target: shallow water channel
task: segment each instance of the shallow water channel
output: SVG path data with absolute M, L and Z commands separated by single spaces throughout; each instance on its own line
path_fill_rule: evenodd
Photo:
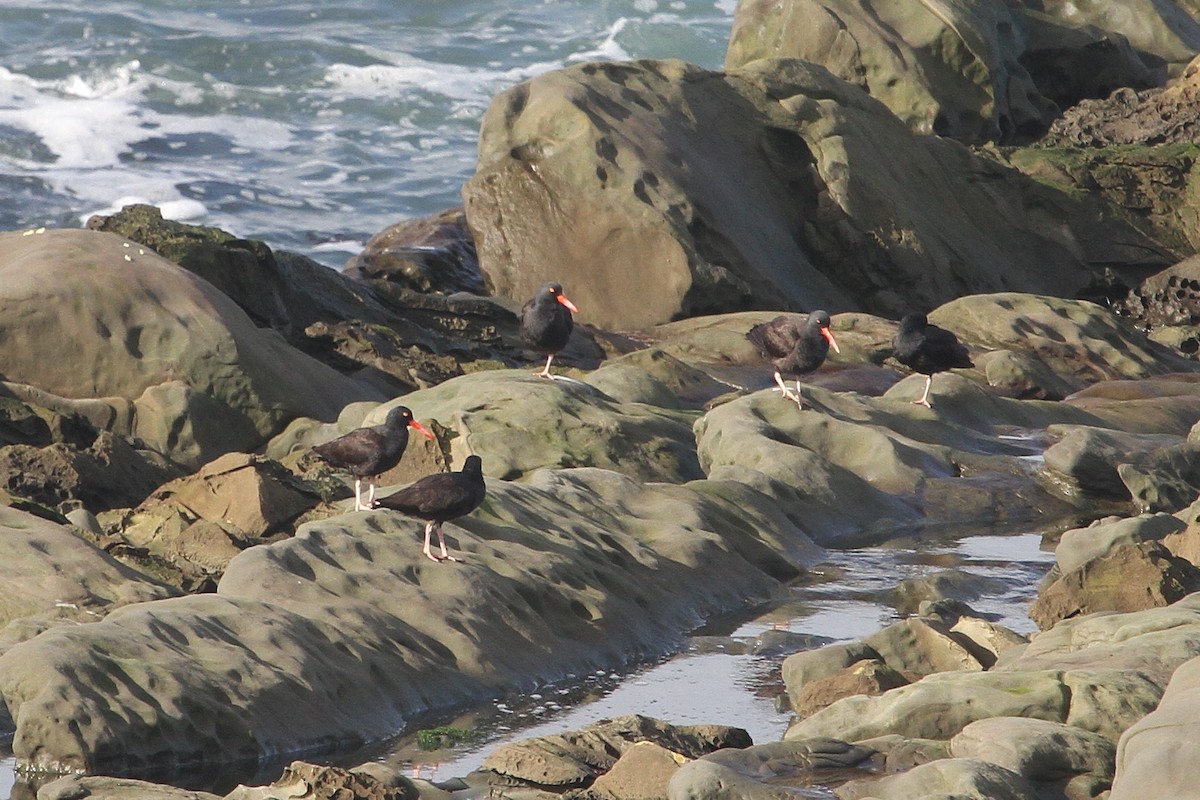
M 876 546 L 828 551 L 828 560 L 770 604 L 711 622 L 693 634 L 687 651 L 628 672 L 600 671 L 526 694 L 501 698 L 481 707 L 418 722 L 414 729 L 448 725 L 475 731 L 473 741 L 430 752 L 418 748 L 415 732 L 364 752 L 328 759 L 346 766 L 373 759 L 402 765 L 424 778 L 438 781 L 469 775 L 498 746 L 521 739 L 574 730 L 604 719 L 636 712 L 675 724 L 727 724 L 747 729 L 756 744 L 778 740 L 789 725 L 790 713 L 785 708 L 779 665 L 788 652 L 865 637 L 902 617 L 889 603 L 891 591 L 900 581 L 954 568 L 978 577 L 983 594 L 968 603 L 974 610 L 1024 635 L 1037 630 L 1026 614 L 1040 580 L 1054 562 L 1052 546 L 1044 545 L 1046 525 L 1030 525 L 982 530 L 919 530 Z M 32 798 L 32 787 L 14 782 L 11 756 L 0 762 L 0 798 Z M 266 783 L 277 777 L 286 762 L 237 779 L 247 783 Z M 229 791 L 225 781 L 213 791 Z

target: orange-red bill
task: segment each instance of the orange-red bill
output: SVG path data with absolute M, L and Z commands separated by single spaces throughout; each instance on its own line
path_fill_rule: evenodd
M 429 439 L 435 439 L 434 434 L 415 420 L 409 420 L 408 426 L 415 429 L 422 433 Z
M 557 301 L 573 313 L 579 313 L 577 308 L 564 294 L 558 294 L 556 297 Z
M 840 353 L 840 349 L 835 340 L 831 331 L 827 326 L 820 329 L 821 334 L 826 338 L 834 350 L 836 352 Z

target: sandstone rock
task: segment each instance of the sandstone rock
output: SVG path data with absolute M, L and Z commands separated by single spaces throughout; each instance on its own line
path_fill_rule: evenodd
M 760 599 L 819 556 L 798 529 L 752 491 L 734 484 L 701 480 L 684 486 L 643 484 L 610 471 L 583 469 L 538 472 L 519 484 L 489 479 L 488 499 L 474 515 L 446 526 L 451 543 L 468 561 L 464 564 L 433 564 L 420 554 L 420 523 L 388 511 L 349 514 L 303 525 L 294 537 L 244 551 L 230 562 L 217 593 L 127 607 L 92 625 L 49 630 L 0 656 L 0 694 L 17 724 L 12 751 L 23 765 L 130 773 L 187 764 L 255 762 L 264 754 L 352 745 L 394 733 L 415 713 L 464 703 L 514 686 L 553 681 L 593 665 L 623 663 L 672 647 L 695 620 Z M 98 698 L 94 686 L 109 687 Z
M 1106 554 L 1093 559 L 1066 573 L 1041 591 L 1029 611 L 1030 618 L 1043 630 L 1063 619 L 1099 611 L 1137 611 L 1157 606 L 1166 606 L 1187 595 L 1200 589 L 1200 568 L 1174 556 L 1159 541 L 1118 544 Z
M 971 723 L 950 741 L 951 753 L 955 758 L 975 758 L 997 764 L 1040 784 L 1063 785 L 1080 775 L 1090 775 L 1098 785 L 1111 783 L 1116 749 L 1114 742 L 1100 735 L 1069 725 L 1039 720 L 998 717 Z
M 1197 711 L 1200 683 L 1200 659 L 1193 659 L 1181 665 L 1173 674 L 1156 709 L 1128 728 L 1121 736 L 1116 753 L 1116 775 L 1110 796 L 1111 800 L 1129 800 L 1133 798 L 1187 796 L 1195 791 L 1195 773 L 1190 767 L 1200 758 L 1200 740 L 1196 736 L 1198 722 Z
M 522 360 L 515 313 L 490 300 L 458 294 L 451 296 L 418 292 L 383 278 L 349 277 L 301 255 L 271 249 L 261 242 L 241 240 L 219 229 L 164 221 L 155 207 L 131 206 L 108 218 L 94 218 L 88 223 L 95 229 L 116 232 L 146 246 L 215 284 L 259 324 L 271 326 L 303 352 L 379 391 L 377 400 L 436 383 L 462 373 L 464 364 L 474 367 L 512 365 Z M 563 356 L 569 361 L 579 357 L 586 336 L 581 331 Z M 587 350 L 583 363 L 594 364 L 597 354 L 594 346 Z M 432 219 L 411 224 L 416 227 L 437 223 Z
M 96 621 L 119 606 L 165 598 L 173 594 L 171 589 L 136 572 L 79 538 L 66 527 L 13 508 L 0 507 L 0 560 L 5 566 L 5 579 L 0 582 L 0 652 L 48 627 Z
M 985 668 L 990 669 L 1003 652 L 1028 643 L 1027 638 L 1005 627 L 989 621 L 969 616 L 962 616 L 953 623 L 950 633 L 959 637 L 959 641 L 966 639 L 971 643 L 970 650 L 981 662 Z
M 855 641 L 827 645 L 818 649 L 807 650 L 793 654 L 784 659 L 781 668 L 782 676 L 793 711 L 799 712 L 796 702 L 806 686 L 814 682 L 824 680 L 837 675 L 853 665 L 865 661 L 880 661 L 879 655 L 863 642 Z
M 1121 300 L 1130 288 L 1195 252 L 1200 238 L 1200 216 L 1195 207 L 1196 186 L 1192 171 L 1194 157 L 1192 144 L 1158 144 L 1151 140 L 1145 143 L 1091 147 L 1028 147 L 991 155 L 1026 175 L 1063 190 L 1082 192 L 1104 208 L 1116 206 L 1127 220 L 1142 220 L 1146 231 L 1153 230 L 1154 243 L 1140 267 L 1131 270 L 1132 260 L 1125 262 L 1127 267 L 1116 270 L 1095 287 L 1100 297 Z M 1113 118 L 1126 119 L 1129 108 L 1114 108 Z M 1118 90 L 1113 96 L 1120 98 L 1124 92 Z
M 1118 474 L 1127 487 L 1138 509 L 1144 512 L 1160 511 L 1173 512 L 1184 508 L 1197 499 L 1200 494 L 1200 444 L 1185 443 L 1159 449 L 1136 461 L 1119 464 Z
M 1061 573 L 1070 573 L 1096 558 L 1104 556 L 1119 545 L 1161 540 L 1170 533 L 1184 530 L 1188 526 L 1183 521 L 1169 514 L 1155 513 L 1126 518 L 1111 517 L 1098 520 L 1086 527 L 1068 530 L 1063 533 L 1055 550 L 1056 563 Z
M 977 599 L 985 594 L 998 593 L 1002 587 L 998 579 L 992 579 L 959 569 L 948 569 L 930 573 L 920 577 L 901 581 L 891 593 L 891 604 L 902 614 L 911 614 L 917 612 L 921 604 L 928 601 L 951 599 L 965 602 Z
M 877 696 L 860 695 L 844 698 L 806 718 L 795 722 L 785 734 L 785 741 L 820 735 L 854 742 L 895 733 L 908 738 L 949 739 L 972 722 L 993 717 L 1022 717 L 1074 725 L 1115 741 L 1122 731 L 1153 709 L 1161 695 L 1161 687 L 1144 674 L 1112 668 L 997 670 L 989 672 L 948 672 L 935 674 Z
M 757 61 L 722 75 L 671 61 L 585 64 L 541 75 L 496 96 L 482 124 L 479 166 L 463 194 L 483 270 L 499 295 L 524 300 L 543 281 L 556 279 L 571 287 L 583 320 L 608 328 L 639 328 L 686 316 L 750 308 L 864 310 L 896 316 L 912 306 L 929 308 L 964 293 L 1014 289 L 1072 296 L 1092 280 L 1089 262 L 1144 264 L 1155 249 L 1126 246 L 1147 239 L 1127 222 L 1089 203 L 1026 181 L 946 140 L 914 136 L 881 104 L 809 62 L 773 59 Z M 653 292 L 617 292 L 614 287 L 638 286 L 644 264 L 654 264 L 660 278 Z M 1053 220 L 1054 236 L 1043 234 L 1042 214 Z M 707 169 L 687 169 L 679 154 Z M 1159 269 L 1171 260 L 1153 258 Z
M 1043 296 L 1010 294 L 964 296 L 947 303 L 930 314 L 930 321 L 967 335 L 971 345 L 985 349 L 1011 349 L 1031 353 L 1059 375 L 1088 384 L 1116 379 L 1142 378 L 1176 372 L 1195 372 L 1197 365 L 1121 324 L 1112 313 L 1094 303 Z
M 0 446 L 0 484 L 12 492 L 52 507 L 68 508 L 76 504 L 94 512 L 138 504 L 158 486 L 180 475 L 181 469 L 150 453 L 139 452 L 123 438 L 102 430 L 88 447 L 80 448 L 61 443 L 54 443 L 41 448 L 25 445 Z
M 314 505 L 318 499 L 310 489 L 276 463 L 264 458 L 243 453 L 229 453 L 205 465 L 193 475 L 169 483 L 157 490 L 141 510 L 148 510 L 157 504 L 166 503 L 180 507 L 201 519 L 230 525 L 250 537 L 261 537 L 277 530 L 283 525 Z
M 0 337 L 25 342 L 21 348 L 6 348 L 0 358 L 0 371 L 8 382 L 33 386 L 59 398 L 58 404 L 89 414 L 97 409 L 61 398 L 92 398 L 109 407 L 107 417 L 92 422 L 115 433 L 142 438 L 147 446 L 180 463 L 195 466 L 227 451 L 255 449 L 296 415 L 331 418 L 346 401 L 371 397 L 371 392 L 284 345 L 276 335 L 259 330 L 235 304 L 209 284 L 160 257 L 114 235 L 86 231 L 54 230 L 39 234 L 0 234 L 5 256 L 0 266 Z M 58 344 L 65 336 L 74 342 L 71 357 L 65 358 Z
M 796 796 L 794 787 L 806 787 L 841 780 L 849 770 L 872 768 L 877 754 L 869 748 L 829 739 L 811 739 L 794 742 L 775 742 L 738 749 L 725 749 L 684 764 L 672 778 L 666 798 L 673 800 L 779 800 Z
M 682 756 L 653 742 L 643 741 L 635 743 L 622 754 L 609 771 L 598 777 L 590 787 L 572 795 L 579 800 L 659 800 L 666 797 L 669 783 L 672 777 L 686 759 Z
M 789 695 L 792 710 L 801 718 L 806 717 L 845 697 L 856 695 L 879 695 L 889 690 L 910 683 L 910 679 L 880 660 L 861 660 L 847 667 L 840 672 L 804 683 L 797 693 Z
M 745 730 L 723 726 L 676 726 L 637 714 L 598 723 L 578 731 L 522 740 L 499 747 L 484 760 L 482 769 L 537 786 L 566 788 L 592 786 L 598 776 L 616 769 L 616 765 L 634 750 L 638 743 L 651 743 L 660 748 L 650 762 L 660 771 L 653 782 L 665 786 L 670 776 L 662 773 L 664 750 L 670 762 L 677 766 L 680 759 L 693 759 L 722 748 L 744 748 L 753 744 Z M 609 797 L 621 782 L 630 780 L 630 770 L 627 764 L 624 777 L 619 773 L 587 796 Z
M 178 788 L 173 786 L 125 778 L 101 776 L 69 775 L 43 784 L 37 791 L 37 800 L 81 800 L 86 797 L 95 800 L 219 800 L 220 796 L 206 792 Z
M 859 746 L 872 748 L 883 756 L 883 771 L 887 773 L 898 773 L 935 760 L 950 758 L 949 740 L 920 739 L 905 737 L 895 733 L 869 738 L 856 742 Z
M 1059 486 L 1068 494 L 1083 494 L 1087 500 L 1096 497 L 1125 501 L 1129 496 L 1129 489 L 1118 473 L 1118 465 L 1180 442 L 1180 437 L 1169 435 L 1135 434 L 1088 426 L 1051 426 L 1047 432 L 1054 442 L 1045 452 L 1045 471 L 1047 479 Z
M 948 739 L 972 721 L 997 716 L 1019 716 L 1063 722 L 1068 716 L 1070 700 L 1058 671 L 1047 670 L 1039 672 L 986 672 L 936 673 L 910 685 L 897 688 L 876 697 L 859 695 L 845 698 L 792 725 L 784 737 L 788 740 L 820 736 L 856 741 L 893 733 L 912 738 Z
M 1082 387 L 1082 383 L 1056 374 L 1049 366 L 1029 354 L 1015 352 L 1011 350 L 993 350 L 974 357 L 976 367 L 982 370 L 989 386 L 1002 390 L 1011 396 L 1021 399 L 1061 400 Z
M 940 672 L 960 670 L 980 670 L 984 668 L 980 661 L 971 651 L 969 641 L 960 641 L 934 622 L 917 618 L 911 618 L 893 624 L 865 638 L 863 643 L 879 654 L 880 659 L 891 668 L 907 676 L 918 678 Z
M 928 798 L 954 798 L 958 800 L 1028 800 L 1036 796 L 1036 788 L 1027 780 L 1015 772 L 987 761 L 969 758 L 949 758 L 923 764 L 903 773 L 874 780 L 859 780 L 848 782 L 834 791 L 839 800 L 866 800 L 870 798 L 886 798 L 890 800 L 924 800 Z
M 353 277 L 393 281 L 419 292 L 435 291 L 448 294 L 461 291 L 484 295 L 484 283 L 474 247 L 462 209 L 449 209 L 432 216 L 399 222 L 372 236 L 359 254 L 349 260 L 343 272 Z
M 309 800 L 404 800 L 418 800 L 421 796 L 419 790 L 410 781 L 397 784 L 382 783 L 367 773 L 326 765 L 321 765 L 296 761 L 289 765 L 280 778 L 268 786 L 262 787 L 239 786 L 225 796 L 227 800 L 289 800 L 294 797 Z
M 691 427 L 695 415 L 634 403 L 618 403 L 585 383 L 568 380 L 549 381 L 523 372 L 477 372 L 378 406 L 368 413 L 363 424 L 379 424 L 394 405 L 401 403 L 411 408 L 418 419 L 431 418 L 456 431 L 448 446 L 453 463 L 460 464 L 472 452 L 482 456 L 485 474 L 513 481 L 542 468 L 598 467 L 617 471 L 639 479 L 681 482 L 703 476 L 695 454 L 695 440 Z
M 1000 671 L 1020 671 L 1054 669 L 1074 669 L 1085 670 L 1099 668 L 1127 671 L 1140 674 L 1159 686 L 1165 686 L 1174 670 L 1183 663 L 1200 654 L 1200 594 L 1192 594 L 1168 606 L 1127 613 L 1100 612 L 1063 620 L 1050 629 L 1034 635 L 1029 644 L 1018 656 L 995 667 Z
M 1200 94 L 1200 62 L 1192 60 L 1178 81 L 1165 88 L 1152 88 L 1139 92 L 1129 89 L 1120 90 L 1105 98 L 1085 101 L 1065 112 L 1052 126 L 1046 140 L 1048 144 L 1094 147 L 1115 144 L 1189 144 L 1195 141 L 1200 122 L 1195 111 Z M 1200 45 L 1200 27 L 1198 25 L 1196 45 Z M 1192 59 L 1195 54 L 1194 50 L 1187 58 Z
M 841 0 L 790 0 L 786 2 L 751 2 L 739 4 L 725 60 L 726 68 L 734 68 L 762 58 L 797 58 L 822 64 L 834 74 L 870 92 L 917 133 L 944 136 L 971 142 L 1025 140 L 1041 135 L 1058 113 L 1056 105 L 1041 93 L 1020 61 L 1025 45 L 1019 13 L 999 2 L 949 8 L 929 3 L 859 5 Z

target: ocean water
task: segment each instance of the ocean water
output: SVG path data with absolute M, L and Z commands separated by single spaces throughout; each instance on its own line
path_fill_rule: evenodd
M 395 222 L 458 206 L 462 184 L 474 173 L 479 122 L 494 94 L 538 74 L 589 59 L 678 58 L 715 70 L 723 61 L 736 0 L 535 0 L 522 4 L 475 0 L 357 0 L 341 4 L 238 0 L 115 2 L 94 0 L 0 0 L 0 231 L 43 226 L 81 227 L 92 214 L 112 212 L 133 201 L 155 204 L 170 218 L 217 227 L 339 267 L 373 234 Z

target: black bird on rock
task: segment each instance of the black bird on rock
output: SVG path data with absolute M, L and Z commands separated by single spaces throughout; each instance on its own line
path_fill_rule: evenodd
M 804 318 L 794 315 L 781 315 L 766 323 L 756 325 L 746 334 L 746 338 L 757 347 L 763 356 L 770 359 L 775 370 L 774 377 L 783 392 L 783 396 L 796 402 L 798 407 L 802 408 L 802 400 L 800 396 L 800 377 L 817 369 L 824 361 L 831 345 L 835 352 L 841 352 L 830 330 L 831 319 L 828 313 L 817 309 Z M 783 378 L 785 374 L 794 376 L 796 380 L 796 393 L 788 389 Z
M 554 379 L 550 367 L 556 353 L 566 346 L 573 328 L 573 313 L 578 313 L 577 307 L 566 297 L 560 284 L 553 282 L 544 284 L 530 300 L 523 306 L 520 317 L 520 335 L 522 340 L 530 349 L 548 355 L 545 367 L 537 376 Z
M 969 368 L 974 366 L 967 349 L 953 333 L 930 323 L 924 314 L 914 313 L 905 316 L 901 321 L 897 332 L 892 341 L 893 355 L 899 362 L 926 376 L 927 381 L 921 398 L 912 402 L 932 408 L 928 398 L 931 387 L 933 374 L 956 368 Z
M 331 466 L 349 471 L 355 478 L 355 511 L 371 509 L 374 498 L 376 477 L 399 464 L 407 445 L 410 427 L 416 429 L 430 439 L 434 438 L 434 434 L 414 420 L 411 410 L 404 406 L 397 406 L 389 412 L 383 424 L 357 429 L 331 441 L 314 446 L 312 451 Z M 361 500 L 361 482 L 364 477 L 369 479 L 368 497 L 365 503 Z
M 481 458 L 472 454 L 466 460 L 460 472 L 434 473 L 423 478 L 411 485 L 376 501 L 375 506 L 401 512 L 426 521 L 423 553 L 434 562 L 463 560 L 448 554 L 442 529 L 443 523 L 467 515 L 481 504 L 486 494 Z M 437 533 L 441 552 L 438 556 L 431 552 L 431 534 L 435 529 Z

